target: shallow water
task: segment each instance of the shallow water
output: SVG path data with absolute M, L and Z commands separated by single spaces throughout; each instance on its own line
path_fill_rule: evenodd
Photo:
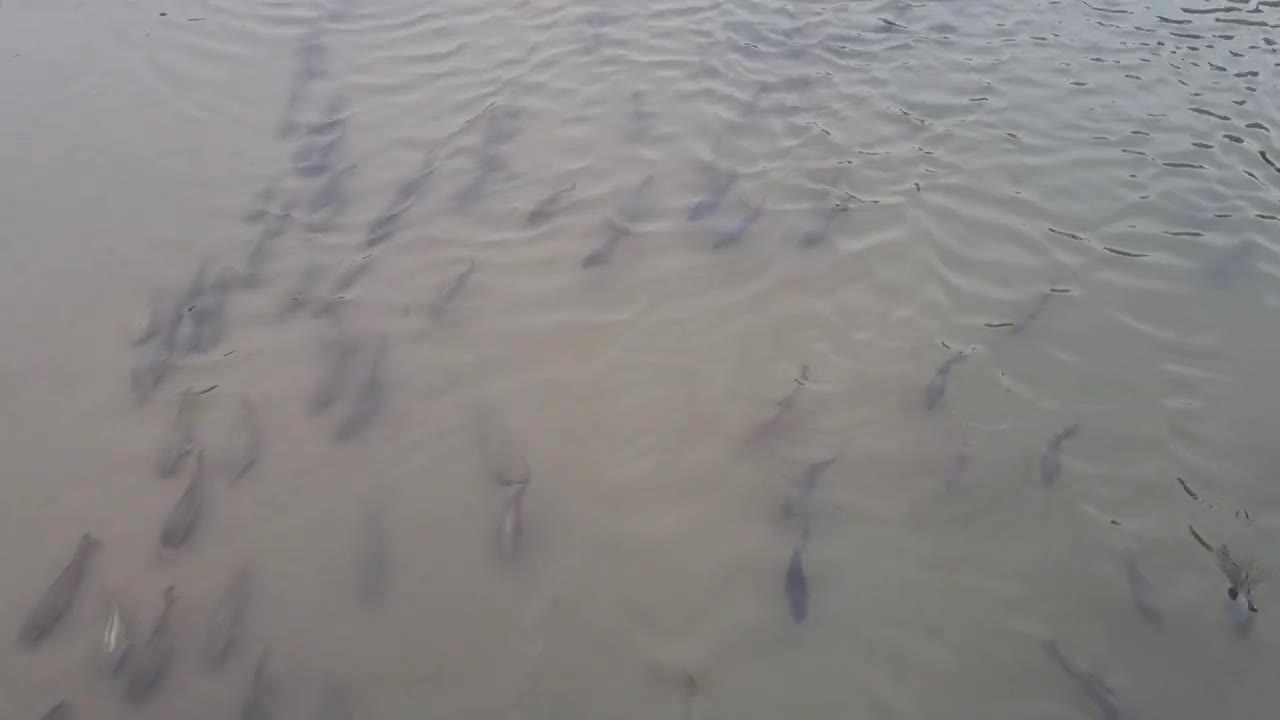
M 1055 641 L 1070 666 L 1098 676 L 1133 717 L 1263 717 L 1277 704 L 1278 595 L 1259 583 L 1256 623 L 1243 638 L 1222 606 L 1227 582 L 1186 526 L 1271 570 L 1280 527 L 1272 377 L 1280 339 L 1280 2 L 1227 0 L 1046 2 L 495 2 L 151 0 L 123 4 L 6 0 L 0 6 L 0 214 L 4 219 L 0 290 L 3 485 L 0 489 L 0 628 L 16 629 L 87 530 L 103 542 L 75 608 L 37 649 L 0 652 L 0 716 L 33 719 L 64 697 L 97 718 L 236 717 L 261 653 L 269 652 L 283 717 L 310 716 L 334 682 L 348 690 L 354 717 L 671 717 L 1078 718 L 1098 712 L 1078 682 L 1043 649 Z M 175 552 L 158 552 L 159 529 L 190 475 L 155 475 L 182 390 L 215 387 L 200 398 L 223 412 L 251 398 L 259 437 L 204 439 L 213 448 L 256 447 L 260 457 L 234 485 L 211 463 L 198 534 Z M 152 700 L 134 709 L 91 663 L 108 596 L 119 600 L 144 638 L 167 584 L 177 587 L 175 665 Z M 218 673 L 198 660 L 207 621 L 229 579 L 247 561 L 256 583 L 235 653 Z M 781 512 L 790 484 L 811 462 L 840 455 L 808 496 L 807 619 L 793 623 L 783 584 L 801 529 Z M 358 602 L 365 517 L 379 508 L 385 594 L 375 606 Z M 514 479 L 529 474 L 516 562 L 500 558 L 498 528 Z M 1040 459 L 1053 435 L 1076 422 L 1056 484 L 1040 483 Z M 1144 623 L 1127 584 L 1126 561 L 1139 566 L 1164 622 Z M 925 385 L 953 352 L 962 352 L 936 408 L 926 411 Z M 134 346 L 152 305 L 178 324 Z M 568 186 L 548 219 L 528 223 L 531 208 Z M 713 247 L 758 206 L 764 210 L 734 242 Z M 608 261 L 583 267 L 583 258 L 609 241 Z

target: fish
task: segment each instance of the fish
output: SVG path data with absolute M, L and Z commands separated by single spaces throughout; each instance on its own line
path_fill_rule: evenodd
M 1230 550 L 1226 544 L 1220 544 L 1213 552 L 1215 563 L 1227 578 L 1229 582 L 1227 595 L 1230 600 L 1236 602 L 1243 594 L 1248 611 L 1256 614 L 1259 610 L 1254 603 L 1252 596 L 1253 587 L 1256 579 L 1252 571 L 1243 564 L 1232 557 Z
M 629 229 L 610 222 L 609 227 L 609 233 L 604 241 L 582 259 L 581 264 L 582 269 L 587 269 L 610 263 L 613 254 L 623 239 L 630 235 Z
M 91 558 L 101 544 L 91 533 L 83 533 L 70 561 L 45 591 L 37 603 L 24 619 L 19 632 L 19 642 L 26 647 L 34 647 L 54 630 L 74 604 L 88 572 Z
M 338 442 L 348 441 L 363 433 L 379 414 L 385 401 L 385 392 L 383 378 L 383 367 L 388 346 L 388 340 L 384 337 L 375 342 L 373 347 L 368 350 L 365 364 L 360 369 L 356 379 L 358 383 L 353 389 L 354 396 L 347 410 L 336 426 L 333 438 Z
M 839 459 L 839 455 L 809 464 L 798 478 L 794 478 L 788 485 L 782 508 L 783 516 L 794 517 L 808 516 L 809 512 L 807 504 L 821 477 L 829 467 Z
M 218 273 L 193 296 L 187 309 L 185 329 L 179 340 L 179 352 L 183 355 L 190 355 L 210 351 L 220 343 L 225 333 L 225 319 L 227 302 L 234 282 L 229 270 L 224 269 Z
M 535 204 L 526 217 L 526 227 L 536 227 L 544 224 L 560 212 L 565 197 L 576 189 L 576 181 L 568 184 L 552 192 Z
M 484 155 L 477 164 L 475 176 L 454 195 L 455 206 L 462 208 L 469 208 L 473 207 L 488 195 L 492 190 L 494 182 L 501 173 L 505 172 L 508 168 L 507 162 L 497 155 Z
M 148 301 L 146 321 L 131 342 L 131 346 L 135 348 L 145 345 L 161 334 L 174 318 L 174 307 L 175 303 L 172 297 L 167 297 L 162 293 L 157 292 Z
M 313 317 L 321 317 L 327 314 L 332 314 L 339 308 L 347 293 L 373 266 L 373 255 L 369 254 L 353 262 L 348 263 L 334 278 L 329 289 L 327 298 L 322 301 L 315 303 L 312 313 Z
M 531 482 L 527 479 L 515 486 L 504 505 L 499 526 L 498 538 L 500 555 L 506 562 L 513 562 L 516 558 L 524 532 L 523 507 L 525 495 Z
M 160 547 L 167 549 L 175 549 L 186 543 L 191 536 L 198 524 L 203 504 L 202 492 L 204 469 L 203 449 L 196 449 L 195 454 L 195 465 L 189 484 L 167 515 L 160 532 Z
M 652 135 L 652 127 L 655 114 L 649 106 L 646 95 L 643 91 L 637 90 L 632 92 L 629 98 L 629 109 L 626 126 L 625 136 L 628 141 L 637 143 L 647 141 Z
M 269 219 L 250 248 L 245 260 L 244 267 L 238 278 L 238 287 L 252 288 L 257 286 L 261 281 L 261 274 L 271 256 L 272 250 L 277 241 L 286 236 L 292 226 L 293 218 L 290 210 Z
M 481 420 L 479 439 L 480 453 L 485 459 L 489 467 L 489 474 L 498 485 L 509 487 L 526 483 L 531 479 L 531 468 L 510 426 L 494 413 L 486 412 Z
M 353 720 L 354 714 L 350 692 L 346 685 L 331 677 L 325 681 L 321 691 L 320 698 L 316 711 L 311 717 L 315 720 Z
M 809 375 L 809 365 L 803 365 L 799 374 L 794 380 L 795 386 L 781 399 L 775 404 L 773 412 L 752 429 L 747 438 L 748 443 L 760 442 L 776 434 L 787 425 L 791 417 L 792 411 L 808 381 Z
M 970 449 L 967 440 L 964 440 L 944 472 L 943 483 L 944 488 L 950 490 L 960 485 L 967 474 L 971 459 Z
M 720 174 L 706 192 L 690 209 L 687 214 L 687 221 L 695 222 L 708 217 L 715 212 L 722 203 L 739 179 L 739 174 L 735 171 L 728 171 Z
M 1048 306 L 1049 299 L 1054 293 L 1046 292 L 1039 296 L 1034 306 L 1020 319 L 1012 324 L 1009 328 L 1008 335 L 1018 335 L 1023 333 L 1034 321 L 1040 317 Z
M 278 177 L 268 182 L 265 186 L 253 195 L 241 215 L 241 221 L 249 225 L 261 223 L 274 213 L 278 196 L 281 191 L 282 178 Z
M 357 570 L 357 600 L 366 607 L 379 606 L 384 602 L 387 594 L 388 574 L 388 536 L 383 514 L 380 508 L 369 508 L 362 518 Z
M 759 220 L 765 210 L 762 203 L 752 207 L 749 211 L 732 226 L 721 232 L 711 246 L 713 250 L 719 250 L 741 242 Z
M 510 105 L 504 105 L 497 107 L 489 117 L 482 135 L 482 147 L 487 150 L 495 149 L 506 145 L 515 140 L 522 131 L 521 123 L 523 112 L 517 107 Z
M 253 577 L 249 565 L 241 565 L 231 577 L 214 607 L 205 633 L 202 654 L 206 666 L 212 669 L 217 669 L 223 666 L 235 650 L 240 640 L 245 616 L 252 593 Z
M 431 313 L 437 316 L 444 313 L 447 308 L 461 293 L 470 281 L 478 266 L 474 259 L 469 259 L 466 266 L 445 286 L 440 290 L 431 305 Z
M 176 415 L 166 434 L 166 439 L 162 446 L 157 460 L 156 469 L 159 476 L 163 478 L 170 478 L 176 473 L 182 462 L 194 449 L 196 445 L 195 418 L 197 393 L 188 389 L 180 393 Z
M 1052 485 L 1059 479 L 1062 469 L 1061 450 L 1065 441 L 1076 435 L 1079 429 L 1079 424 L 1075 423 L 1054 435 L 1047 444 L 1040 457 L 1040 475 L 1042 482 L 1046 485 Z
M 183 303 L 180 299 L 170 307 L 167 317 L 148 339 L 136 345 L 133 362 L 130 371 L 130 388 L 138 405 L 144 404 L 168 375 L 176 363 L 178 352 L 178 334 L 184 318 L 185 310 Z
M 1114 691 L 1095 675 L 1078 666 L 1072 659 L 1066 656 L 1055 641 L 1049 640 L 1043 643 L 1042 647 L 1049 656 L 1075 684 L 1095 705 L 1105 720 L 1120 720 L 1127 717 L 1120 707 Z
M 848 210 L 848 206 L 841 203 L 834 203 L 824 214 L 819 224 L 806 232 L 802 237 L 799 243 L 799 247 L 807 249 L 823 244 L 828 240 L 837 215 Z
M 944 397 L 950 373 L 955 366 L 966 358 L 968 354 L 956 352 L 949 356 L 937 369 L 927 384 L 925 390 L 925 409 L 930 411 L 936 408 Z
M 124 699 L 131 704 L 139 704 L 145 702 L 163 682 L 168 674 L 175 648 L 174 632 L 171 622 L 171 614 L 177 598 L 174 586 L 170 585 L 164 589 L 164 604 L 146 640 L 138 648 L 129 666 L 124 684 Z
M 1238 594 L 1236 599 L 1227 598 L 1224 602 L 1224 610 L 1226 617 L 1235 633 L 1240 638 L 1246 638 L 1250 636 L 1256 623 L 1258 616 L 1256 609 L 1250 610 L 1248 602 L 1240 603 Z
M 809 539 L 809 527 L 806 525 L 800 541 L 791 553 L 784 579 L 784 593 L 787 600 L 790 617 L 796 625 L 803 622 L 807 619 L 809 612 L 809 591 L 807 578 L 802 563 L 802 555 Z
M 257 465 L 261 457 L 263 444 L 261 427 L 256 407 L 248 397 L 242 397 L 240 402 L 239 421 L 235 429 L 232 445 L 229 449 L 228 481 L 232 484 L 238 483 Z
M 300 275 L 296 286 L 288 295 L 280 310 L 280 318 L 286 318 L 310 305 L 318 303 L 316 289 L 322 279 L 323 269 L 319 263 L 313 261 L 307 264 Z
M 1138 567 L 1136 557 L 1131 554 L 1126 554 L 1123 559 L 1124 566 L 1132 603 L 1143 620 L 1149 624 L 1158 625 L 1163 622 L 1163 613 L 1156 600 L 1154 587 Z
M 303 206 L 306 215 L 302 225 L 306 231 L 317 234 L 331 231 L 337 222 L 349 209 L 352 203 L 349 186 L 356 172 L 356 163 L 348 163 L 327 174 L 308 196 Z
M 41 716 L 41 720 L 73 720 L 76 715 L 74 706 L 66 700 L 62 700 L 57 702 L 51 707 Z
M 655 183 L 655 178 L 654 174 L 649 174 L 636 185 L 632 187 L 616 210 L 616 217 L 619 222 L 632 222 L 637 221 L 644 210 Z
M 95 661 L 100 671 L 110 675 L 118 673 L 127 660 L 134 644 L 130 625 L 126 620 L 118 603 L 114 598 L 108 599 L 107 618 L 97 644 Z
M 1239 283 L 1253 266 L 1253 259 L 1261 245 L 1255 239 L 1245 238 L 1236 243 L 1204 266 L 1202 273 L 1204 283 L 1212 289 L 1219 290 L 1229 289 Z
M 329 125 L 329 132 L 309 132 L 308 137 L 301 142 L 291 155 L 290 159 L 294 172 L 305 178 L 317 178 L 334 170 L 336 162 L 345 146 L 346 134 L 346 122 Z
M 326 411 L 345 393 L 350 381 L 350 376 L 361 347 L 355 339 L 345 332 L 340 331 L 326 351 L 328 356 L 325 369 L 311 397 L 309 404 L 310 413 L 314 416 Z
M 249 686 L 241 702 L 241 710 L 240 715 L 243 720 L 273 720 L 276 716 L 276 710 L 278 691 L 276 679 L 269 666 L 269 655 L 268 651 L 263 651 L 259 657 Z
M 398 187 L 386 209 L 372 221 L 366 230 L 364 245 L 370 248 L 376 247 L 392 239 L 399 230 L 403 217 L 423 198 L 429 180 L 434 176 L 436 169 L 432 156 L 428 155 L 424 160 L 421 168 Z

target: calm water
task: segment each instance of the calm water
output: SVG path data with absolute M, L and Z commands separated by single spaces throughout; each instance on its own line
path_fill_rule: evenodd
M 355 718 L 1103 718 L 1079 680 L 1091 672 L 1132 718 L 1262 717 L 1275 712 L 1280 595 L 1258 583 L 1256 623 L 1240 633 L 1226 607 L 1226 580 L 1186 527 L 1268 572 L 1280 537 L 1275 362 L 1280 346 L 1280 3 L 1254 0 L 849 2 L 471 2 L 223 0 L 112 3 L 6 0 L 0 6 L 0 208 L 2 212 L 0 412 L 0 627 L 16 631 L 87 531 L 103 542 L 72 610 L 40 646 L 0 653 L 0 715 L 33 719 L 64 697 L 89 718 L 238 718 L 259 654 L 269 649 L 279 717 L 317 717 L 328 682 L 346 686 Z M 132 707 L 92 663 L 110 597 L 121 604 L 140 643 L 174 584 L 176 650 L 167 679 L 144 705 Z M 183 390 L 218 387 L 196 398 L 195 425 L 206 471 L 198 525 L 177 550 L 160 550 L 159 534 L 195 463 L 156 477 Z M 241 638 L 219 671 L 200 660 L 206 629 L 223 588 L 246 562 L 254 575 Z M 526 470 L 521 538 L 504 548 L 499 527 Z M 1162 622 L 1132 599 L 1127 568 L 1139 569 Z M 1057 481 L 1041 480 L 1055 436 L 1079 424 L 1061 443 Z M 837 456 L 805 496 L 805 466 Z M 160 332 L 135 345 L 151 307 L 159 307 Z M 1043 647 L 1055 640 L 1075 678 Z M 806 587 L 787 568 L 798 548 Z

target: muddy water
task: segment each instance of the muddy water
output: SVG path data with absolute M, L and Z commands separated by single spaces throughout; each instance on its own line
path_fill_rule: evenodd
M 108 4 L 6 0 L 0 7 L 0 207 L 3 211 L 0 540 L 0 625 L 16 632 L 87 530 L 102 542 L 73 609 L 38 646 L 0 653 L 0 707 L 5 717 L 35 718 L 64 697 L 89 718 L 236 717 L 265 650 L 279 717 L 308 717 L 341 686 L 356 717 L 775 717 L 785 713 L 882 717 L 1089 718 L 1107 698 L 1135 717 L 1265 716 L 1280 698 L 1265 669 L 1277 663 L 1279 598 L 1265 581 L 1280 530 L 1273 423 L 1280 238 L 1280 8 L 1273 2 L 606 3 L 215 0 Z M 121 681 L 103 678 L 92 659 L 111 601 L 125 609 L 142 644 L 175 585 L 173 667 L 143 706 L 125 705 Z M 1227 582 L 1186 526 L 1259 567 L 1256 620 L 1243 638 L 1224 607 Z M 254 577 L 235 644 L 220 669 L 201 662 L 202 644 L 228 585 L 246 565 Z M 159 534 L 190 481 L 197 448 L 205 461 L 197 521 L 179 546 L 160 549 Z M 194 443 L 172 478 L 157 477 L 162 449 L 172 449 L 183 390 L 200 394 Z M 806 466 L 838 457 L 808 485 Z

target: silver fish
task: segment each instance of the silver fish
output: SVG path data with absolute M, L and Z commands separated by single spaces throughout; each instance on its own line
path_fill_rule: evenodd
M 162 548 L 173 549 L 181 546 L 189 539 L 198 524 L 203 504 L 202 491 L 204 468 L 203 450 L 197 448 L 195 458 L 195 465 L 190 482 L 165 519 L 160 535 L 160 544 Z
M 206 665 L 212 668 L 220 668 L 235 650 L 241 636 L 244 620 L 252 589 L 252 573 L 246 564 L 240 567 L 231 578 L 214 608 L 204 639 L 203 656 Z
M 175 648 L 175 642 L 171 619 L 171 614 L 177 599 L 174 587 L 169 585 L 164 592 L 164 604 L 145 642 L 138 648 L 128 668 L 124 686 L 124 697 L 130 704 L 139 704 L 146 701 L 163 682 L 168 674 Z
M 528 479 L 515 487 L 504 506 L 499 527 L 498 537 L 500 554 L 504 560 L 511 562 L 515 560 L 524 532 L 523 507 L 524 498 L 530 483 Z
M 117 601 L 109 598 L 107 618 L 97 646 L 96 662 L 100 670 L 108 674 L 116 674 L 127 660 L 133 644 L 133 639 L 129 624 L 125 619 Z
M 34 607 L 26 616 L 19 632 L 19 642 L 26 647 L 34 647 L 56 627 L 74 604 L 89 568 L 89 561 L 101 543 L 92 535 L 86 532 L 81 536 L 71 560 L 46 590 Z

